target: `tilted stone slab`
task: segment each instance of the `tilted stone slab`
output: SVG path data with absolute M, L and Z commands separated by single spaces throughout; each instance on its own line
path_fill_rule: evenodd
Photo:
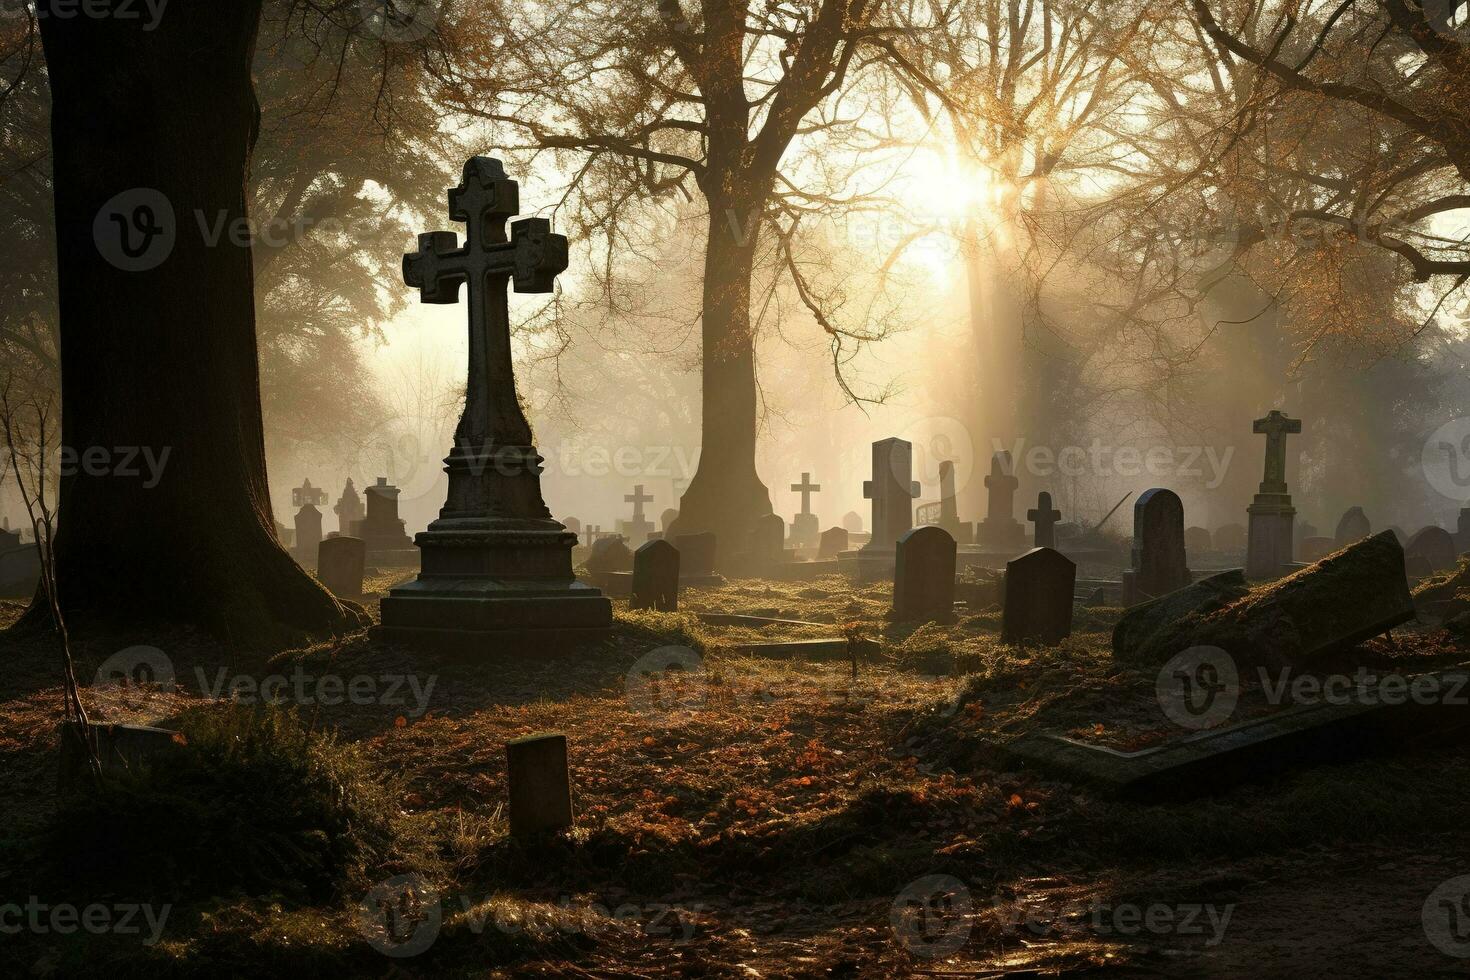
M 1403 549 L 1392 532 L 1384 532 L 1350 546 L 1280 580 L 1254 588 L 1239 597 L 1228 598 L 1233 588 L 1227 576 L 1214 576 L 1213 598 L 1205 591 L 1202 605 L 1185 612 L 1180 597 L 1194 585 L 1157 601 L 1161 605 L 1133 611 L 1145 617 L 1135 621 L 1131 612 L 1115 628 L 1113 650 L 1116 659 L 1137 664 L 1160 665 L 1193 646 L 1219 647 L 1232 656 L 1239 667 L 1262 666 L 1274 668 L 1302 663 L 1321 655 L 1351 647 L 1414 618 L 1414 609 L 1405 574 Z
M 1263 778 L 1289 768 L 1346 761 L 1381 749 L 1470 737 L 1470 672 L 1460 668 L 1416 676 L 1434 679 L 1444 697 L 1426 704 L 1409 697 L 1389 699 L 1386 694 L 1375 704 L 1364 698 L 1343 702 L 1325 701 L 1283 710 L 1270 716 L 1204 732 L 1161 746 L 1128 753 L 1055 735 L 1024 736 L 1007 747 L 1006 754 L 1028 766 L 1034 766 L 1068 779 L 1088 783 L 1130 799 L 1179 799 L 1219 792 L 1246 781 Z

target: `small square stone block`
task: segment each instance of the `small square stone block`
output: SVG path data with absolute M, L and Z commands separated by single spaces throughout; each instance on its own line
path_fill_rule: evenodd
M 567 758 L 567 741 L 564 734 L 544 733 L 519 738 L 506 743 L 508 771 L 509 818 L 511 835 L 518 836 L 570 827 L 574 823 Z

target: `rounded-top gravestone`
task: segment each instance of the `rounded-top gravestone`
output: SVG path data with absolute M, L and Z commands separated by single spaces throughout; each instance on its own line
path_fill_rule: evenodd
M 911 529 L 898 538 L 896 546 L 893 609 L 894 618 L 899 621 L 935 618 L 946 619 L 953 614 L 957 545 L 953 537 L 937 526 L 930 525 Z

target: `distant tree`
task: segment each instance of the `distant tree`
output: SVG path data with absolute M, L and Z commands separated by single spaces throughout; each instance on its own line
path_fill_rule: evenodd
M 852 202 L 865 189 L 848 186 L 850 152 L 803 153 L 814 144 L 838 143 L 850 150 L 864 139 L 865 82 L 892 67 L 881 41 L 899 31 L 882 5 L 865 0 L 803 0 L 765 4 L 595 1 L 572 6 L 511 8 L 477 22 L 480 45 L 465 44 L 466 59 L 441 65 L 441 96 L 446 108 L 495 123 L 503 147 L 551 151 L 571 176 L 568 191 L 581 235 L 600 240 L 607 302 L 617 303 L 616 272 L 622 253 L 647 247 L 637 234 L 644 205 L 680 198 L 698 204 L 704 226 L 701 304 L 702 447 L 698 469 L 680 504 L 680 529 L 716 531 L 728 552 L 739 551 L 755 519 L 771 512 L 770 494 L 755 470 L 758 405 L 755 340 L 765 300 L 756 272 L 780 268 L 793 294 L 828 337 L 830 357 L 839 371 L 856 347 L 883 336 L 883 325 L 835 318 L 795 252 L 804 218 Z

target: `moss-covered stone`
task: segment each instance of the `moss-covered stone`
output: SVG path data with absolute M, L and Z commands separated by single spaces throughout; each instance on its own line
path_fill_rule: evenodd
M 1291 575 L 1237 595 L 1227 572 L 1130 612 L 1114 630 L 1114 658 L 1134 664 L 1161 664 L 1192 646 L 1214 646 L 1226 650 L 1240 667 L 1291 665 L 1366 640 L 1414 617 L 1414 608 L 1404 572 L 1404 550 L 1392 532 L 1384 532 L 1348 546 Z

